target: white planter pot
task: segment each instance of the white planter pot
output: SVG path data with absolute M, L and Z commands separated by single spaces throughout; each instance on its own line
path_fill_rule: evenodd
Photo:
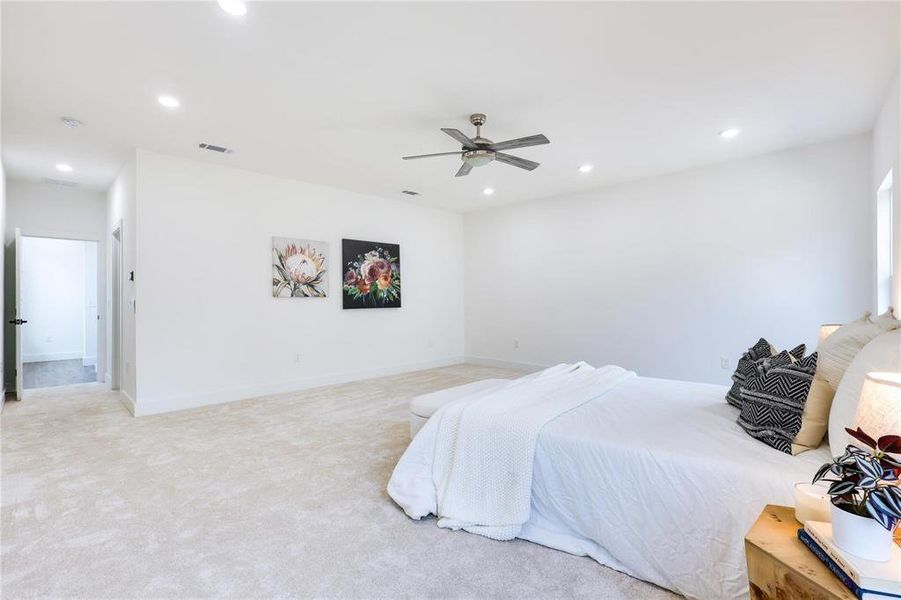
M 875 561 L 888 561 L 891 557 L 892 533 L 884 528 L 874 519 L 856 515 L 832 505 L 831 508 L 833 535 L 835 543 L 841 550 L 862 558 Z

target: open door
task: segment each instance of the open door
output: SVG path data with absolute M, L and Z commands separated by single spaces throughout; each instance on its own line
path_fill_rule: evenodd
M 14 248 L 13 246 L 15 262 L 14 287 L 15 309 L 14 319 L 10 323 L 14 324 L 15 348 L 15 376 L 16 400 L 22 400 L 23 396 L 23 376 L 22 343 L 21 328 L 27 321 L 22 318 L 22 297 L 21 280 L 22 250 L 21 233 L 19 228 L 15 228 Z

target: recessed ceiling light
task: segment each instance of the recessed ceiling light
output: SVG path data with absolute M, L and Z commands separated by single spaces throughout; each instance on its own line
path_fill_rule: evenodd
M 719 134 L 720 137 L 726 139 L 731 139 L 737 137 L 740 133 L 740 129 L 736 128 L 727 128 L 727 129 L 720 131 Z
M 584 164 L 579 167 L 579 172 L 583 173 L 587 173 L 593 170 L 593 165 L 588 164 Z
M 56 169 L 59 171 L 64 172 L 72 172 L 74 168 L 70 165 L 65 163 L 60 163 L 56 165 Z
M 483 190 L 483 194 L 487 196 L 489 196 L 493 194 L 494 193 L 494 189 L 490 188 L 486 188 Z
M 218 3 L 221 9 L 234 16 L 244 16 L 247 12 L 247 8 L 245 2 L 242 0 L 218 0 Z
M 170 109 L 174 109 L 179 107 L 180 103 L 178 99 L 174 97 L 166 95 L 162 95 L 158 97 L 158 102 L 163 106 Z
M 76 119 L 69 117 L 61 117 L 60 119 L 63 124 L 69 128 L 75 128 L 82 127 L 83 123 Z

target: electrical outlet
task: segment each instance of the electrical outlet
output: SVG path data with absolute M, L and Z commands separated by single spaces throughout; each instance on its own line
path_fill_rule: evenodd
M 300 353 L 296 353 L 295 356 L 295 363 L 300 363 L 302 359 L 301 355 Z
M 730 360 L 727 358 L 723 357 L 720 359 L 720 363 L 721 369 L 725 370 L 729 370 L 730 368 Z
M 520 345 L 520 343 L 518 339 L 514 339 L 513 342 L 513 348 L 515 349 L 519 349 Z

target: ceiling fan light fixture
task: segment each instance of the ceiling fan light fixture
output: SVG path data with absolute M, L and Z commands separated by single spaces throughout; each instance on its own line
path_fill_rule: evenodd
M 474 151 L 465 152 L 462 156 L 463 161 L 473 167 L 480 167 L 488 164 L 494 160 L 494 152 L 487 150 L 472 150 Z
M 456 173 L 455 177 L 467 176 L 473 168 L 483 166 L 495 161 L 529 171 L 536 169 L 539 163 L 503 152 L 510 149 L 523 148 L 551 143 L 546 136 L 540 134 L 502 141 L 496 143 L 481 135 L 481 128 L 487 119 L 483 113 L 470 114 L 470 121 L 476 128 L 476 136 L 471 138 L 457 129 L 451 128 L 441 128 L 442 132 L 448 135 L 460 144 L 460 150 L 427 154 L 403 156 L 402 160 L 408 160 L 455 155 L 459 156 L 463 163 Z

